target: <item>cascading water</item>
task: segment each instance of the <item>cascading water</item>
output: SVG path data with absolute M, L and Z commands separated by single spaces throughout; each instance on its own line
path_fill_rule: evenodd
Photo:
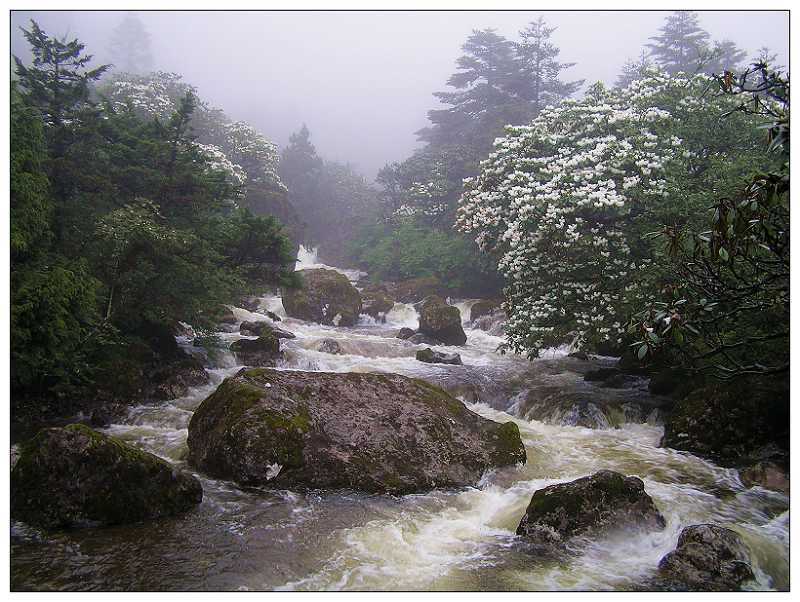
M 743 486 L 734 470 L 722 468 L 692 455 L 658 447 L 662 427 L 628 423 L 618 429 L 596 430 L 526 420 L 517 416 L 531 374 L 544 370 L 568 374 L 566 349 L 554 350 L 548 358 L 531 362 L 517 356 L 495 353 L 503 338 L 465 324 L 468 340 L 465 347 L 444 348 L 461 354 L 465 366 L 426 365 L 413 358 L 420 347 L 395 338 L 400 326 L 417 327 L 417 315 L 412 305 L 396 304 L 381 325 L 366 316 L 353 328 L 327 327 L 286 317 L 278 296 L 265 296 L 256 312 L 235 308 L 237 320 L 266 320 L 266 310 L 284 317 L 281 325 L 298 336 L 283 343 L 286 358 L 280 369 L 392 372 L 423 378 L 459 394 L 473 411 L 496 421 L 514 420 L 519 426 L 529 457 L 526 465 L 487 473 L 477 487 L 398 497 L 340 492 L 296 492 L 242 487 L 196 473 L 204 488 L 204 499 L 198 509 L 180 517 L 117 527 L 45 534 L 20 523 L 12 524 L 11 575 L 13 589 L 226 590 L 270 589 L 585 590 L 634 589 L 653 574 L 661 557 L 674 548 L 682 527 L 709 521 L 734 529 L 750 547 L 756 578 L 753 589 L 787 589 L 789 584 L 789 498 L 784 494 Z M 513 535 L 533 492 L 549 484 L 570 480 L 607 468 L 643 478 L 646 489 L 668 521 L 666 531 L 645 535 L 619 534 L 584 544 L 575 555 L 556 562 L 532 557 Z M 104 430 L 185 468 L 187 425 L 195 408 L 226 377 L 239 369 L 230 353 L 212 353 L 211 383 L 170 402 L 133 407 L 124 421 Z M 342 348 L 340 356 L 317 351 L 323 338 L 334 338 Z M 298 268 L 323 267 L 313 254 L 302 248 Z M 223 331 L 218 337 L 229 342 L 242 335 Z

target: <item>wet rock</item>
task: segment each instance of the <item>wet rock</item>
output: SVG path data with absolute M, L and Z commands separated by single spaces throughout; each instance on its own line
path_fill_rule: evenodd
M 537 546 L 550 547 L 560 547 L 571 538 L 577 536 L 598 536 L 618 529 L 661 530 L 666 526 L 666 521 L 644 489 L 643 481 L 635 477 L 628 477 L 612 471 L 604 470 L 571 482 L 548 486 L 535 492 L 516 532 L 527 541 Z
M 788 455 L 789 443 L 789 405 L 788 380 L 754 378 L 714 384 L 696 390 L 677 402 L 665 424 L 662 446 L 689 452 L 711 459 L 724 466 L 746 466 L 775 455 Z
M 119 524 L 179 514 L 202 502 L 202 486 L 193 476 L 174 467 L 153 455 L 80 425 L 74 424 L 61 428 L 42 429 L 36 436 L 21 447 L 19 459 L 11 475 L 11 516 L 29 524 L 49 529 L 77 526 Z
M 190 387 L 200 386 L 209 382 L 209 377 L 201 361 L 197 358 L 186 355 L 183 358 L 161 366 L 150 373 L 151 398 L 158 400 L 167 400 L 185 396 L 188 392 Z
M 657 579 L 661 588 L 672 590 L 711 591 L 738 591 L 743 583 L 754 578 L 749 562 L 748 550 L 737 534 L 730 530 L 713 524 L 702 524 L 685 527 L 680 535 L 676 549 L 665 556 L 660 561 Z
M 772 461 L 760 461 L 739 471 L 741 481 L 746 487 L 759 486 L 766 489 L 789 494 L 789 473 L 785 466 Z
M 408 339 L 414 335 L 416 331 L 410 328 L 404 327 L 399 330 L 399 331 L 396 337 L 400 339 Z
M 271 334 L 280 339 L 293 339 L 297 337 L 294 333 L 272 325 L 265 321 L 254 322 L 244 321 L 240 326 L 240 333 L 249 336 L 262 336 Z
M 337 355 L 343 353 L 340 344 L 335 340 L 330 338 L 326 338 L 321 340 L 317 348 L 318 351 L 331 354 Z
M 578 352 L 573 352 L 567 355 L 569 357 L 577 359 L 584 361 L 588 361 L 589 357 L 587 353 L 583 351 L 576 351 Z
M 126 406 L 118 403 L 109 403 L 95 409 L 90 413 L 89 424 L 94 427 L 101 428 L 108 426 L 117 420 L 121 419 L 126 414 Z
M 242 298 L 239 303 L 239 307 L 241 307 L 251 312 L 257 312 L 261 301 L 260 297 L 249 295 Z
M 470 307 L 470 312 L 469 321 L 473 322 L 485 316 L 490 316 L 498 309 L 500 305 L 497 301 L 489 300 L 479 300 Z
M 384 286 L 366 288 L 361 294 L 362 298 L 362 313 L 366 314 L 378 321 L 385 322 L 385 316 L 394 306 L 395 301 L 388 293 Z
M 189 463 L 211 475 L 247 484 L 268 484 L 280 488 L 304 488 L 345 489 L 396 494 L 430 490 L 435 487 L 455 487 L 477 483 L 487 468 L 526 462 L 525 452 L 516 423 L 497 424 L 468 410 L 463 403 L 438 388 L 423 381 L 392 374 L 330 373 L 249 369 L 225 380 L 199 407 L 189 423 Z
M 436 277 L 420 277 L 399 282 L 394 284 L 389 291 L 400 303 L 415 303 L 421 301 L 427 296 L 436 295 L 444 297 L 449 293 L 447 289 Z
M 416 345 L 421 344 L 438 346 L 443 344 L 443 342 L 425 334 L 419 332 L 412 335 L 406 339 L 411 343 Z
M 321 269 L 313 269 L 299 271 L 302 288 L 284 290 L 282 301 L 287 314 L 292 317 L 321 324 L 341 326 L 352 326 L 357 323 L 362 307 L 361 297 L 358 291 L 343 274 L 333 270 Z
M 230 349 L 238 361 L 243 364 L 251 366 L 274 366 L 276 362 L 281 356 L 279 338 L 272 333 L 261 336 L 256 340 L 248 339 L 239 339 L 231 344 Z
M 225 324 L 229 325 L 236 324 L 238 321 L 235 315 L 231 309 L 227 306 L 221 305 L 217 310 L 214 315 L 215 319 L 218 324 Z
M 430 348 L 425 348 L 427 349 L 416 351 L 416 360 L 428 363 L 436 363 L 458 365 L 462 365 L 461 355 L 453 352 L 452 354 L 435 351 Z
M 584 380 L 592 382 L 603 381 L 621 374 L 620 370 L 613 368 L 601 368 L 587 371 L 584 375 Z
M 467 338 L 461 323 L 461 317 L 459 309 L 449 305 L 439 296 L 430 296 L 423 300 L 419 308 L 419 332 L 434 338 L 447 345 L 465 345 Z
M 281 317 L 271 311 L 266 311 L 265 314 L 266 315 L 272 320 L 276 322 L 278 322 L 282 321 Z

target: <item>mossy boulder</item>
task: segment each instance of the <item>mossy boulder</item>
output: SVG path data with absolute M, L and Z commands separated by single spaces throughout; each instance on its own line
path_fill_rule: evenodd
M 11 510 L 13 518 L 47 529 L 83 526 L 122 524 L 177 514 L 187 511 L 202 501 L 202 487 L 197 479 L 155 456 L 79 424 L 72 424 L 65 427 L 44 429 L 21 447 L 19 458 L 11 474 Z
M 470 322 L 474 322 L 482 317 L 491 315 L 500 308 L 500 303 L 496 302 L 498 301 L 482 299 L 474 303 L 470 308 L 470 314 L 469 318 Z
M 423 300 L 419 307 L 419 333 L 427 335 L 436 339 L 447 345 L 465 345 L 467 338 L 461 323 L 461 315 L 459 309 L 446 303 L 440 296 L 429 296 Z
M 362 298 L 362 313 L 369 315 L 378 321 L 385 322 L 385 316 L 394 306 L 395 302 L 394 298 L 390 295 L 384 286 L 372 286 L 364 289 L 361 294 Z
M 643 481 L 635 477 L 628 477 L 612 471 L 604 470 L 571 482 L 548 486 L 535 492 L 516 532 L 530 543 L 547 548 L 559 548 L 574 536 L 596 536 L 620 529 L 661 530 L 666 526 L 666 521 L 644 489 Z
M 787 380 L 753 378 L 709 385 L 694 391 L 678 401 L 665 424 L 662 446 L 693 453 L 711 459 L 724 466 L 747 466 L 766 459 L 777 460 L 781 463 L 788 461 L 789 437 L 789 393 Z
M 362 307 L 362 300 L 358 291 L 343 274 L 333 270 L 322 269 L 300 270 L 301 288 L 284 290 L 282 301 L 287 314 L 291 317 L 327 325 L 352 326 L 357 323 Z
M 468 410 L 462 402 L 427 382 L 392 374 L 306 372 L 250 369 L 225 380 L 199 407 L 189 423 L 189 463 L 211 475 L 250 485 L 269 485 L 281 488 L 301 488 L 348 489 L 368 492 L 400 494 L 424 491 L 434 488 L 475 485 L 487 469 L 526 461 L 526 455 L 516 423 L 499 424 Z
M 279 339 L 292 339 L 297 338 L 295 334 L 291 332 L 275 326 L 265 321 L 243 321 L 240 326 L 240 333 L 244 335 L 253 336 L 273 335 Z
M 280 347 L 280 338 L 271 332 L 255 339 L 239 339 L 231 344 L 230 349 L 237 361 L 243 364 L 251 366 L 274 366 L 281 356 Z
M 755 578 L 749 562 L 749 553 L 741 539 L 734 531 L 712 524 L 702 524 L 685 527 L 680 535 L 676 549 L 661 559 L 656 579 L 658 588 L 676 591 L 738 591 L 744 583 Z

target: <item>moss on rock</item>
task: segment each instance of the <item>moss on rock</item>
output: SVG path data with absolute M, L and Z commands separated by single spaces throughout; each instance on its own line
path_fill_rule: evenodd
M 363 305 L 359 292 L 344 275 L 334 270 L 320 269 L 300 270 L 301 288 L 284 290 L 282 301 L 288 316 L 327 325 L 354 326 L 358 320 Z
M 21 447 L 20 456 L 11 474 L 11 497 L 12 515 L 19 520 L 48 529 L 89 525 L 112 525 L 177 514 L 186 511 L 202 501 L 202 487 L 195 477 L 172 466 L 160 458 L 79 424 L 72 424 L 65 427 L 44 429 Z

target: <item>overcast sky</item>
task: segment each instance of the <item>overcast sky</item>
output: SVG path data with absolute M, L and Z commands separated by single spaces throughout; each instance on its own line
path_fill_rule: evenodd
M 493 27 L 511 40 L 529 22 L 541 15 L 557 29 L 552 38 L 561 49 L 561 61 L 578 63 L 566 72 L 567 78 L 613 83 L 625 59 L 637 57 L 648 37 L 656 33 L 668 12 L 489 11 L 469 12 L 140 12 L 136 13 L 151 34 L 155 68 L 182 74 L 185 80 L 198 88 L 201 98 L 223 109 L 232 119 L 248 121 L 282 147 L 304 121 L 308 126 L 319 153 L 326 158 L 351 163 L 370 178 L 387 162 L 405 159 L 417 145 L 414 132 L 427 124 L 426 112 L 437 105 L 432 92 L 446 89 L 445 82 L 454 71 L 461 45 L 472 30 Z M 788 12 L 716 12 L 700 12 L 700 22 L 714 39 L 731 38 L 752 57 L 760 46 L 768 45 L 784 65 L 788 65 Z M 27 60 L 27 46 L 18 28 L 34 18 L 49 35 L 79 37 L 99 60 L 106 52 L 110 32 L 124 16 L 126 12 L 44 12 L 12 11 L 12 52 Z

